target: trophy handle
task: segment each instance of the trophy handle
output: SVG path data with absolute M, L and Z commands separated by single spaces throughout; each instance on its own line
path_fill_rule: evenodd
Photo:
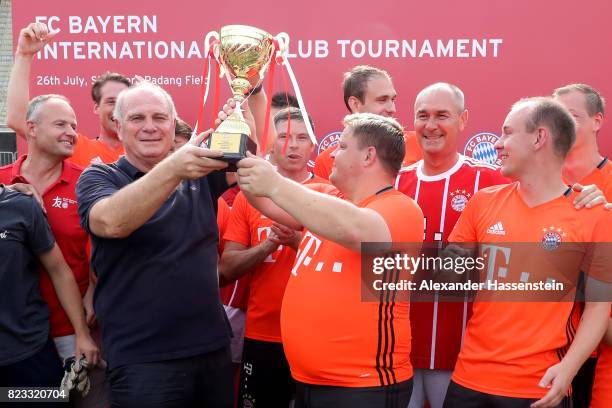
M 210 31 L 205 37 L 205 41 L 204 39 L 205 44 L 204 55 L 208 55 L 212 47 L 213 53 L 216 59 L 217 57 L 217 48 L 215 45 L 220 41 L 220 37 L 219 33 L 215 31 Z M 215 41 L 213 41 L 211 46 L 211 38 L 214 38 Z
M 212 56 L 217 62 L 220 68 L 220 77 L 222 78 L 225 74 L 225 68 L 221 62 L 220 55 L 220 34 L 215 31 L 211 31 L 206 35 L 205 40 L 205 56 Z M 212 42 L 211 39 L 215 39 Z
M 278 51 L 277 49 L 276 54 L 274 57 L 275 59 L 280 58 L 286 54 L 288 52 L 289 44 L 290 39 L 288 34 L 284 32 L 281 32 L 276 35 L 275 39 L 278 45 Z

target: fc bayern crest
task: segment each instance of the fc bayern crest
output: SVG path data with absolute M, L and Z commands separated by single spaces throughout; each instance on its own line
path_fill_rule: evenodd
M 551 251 L 556 249 L 562 244 L 563 238 L 567 235 L 560 228 L 556 228 L 553 226 L 549 226 L 551 227 L 546 227 L 542 229 L 544 234 L 542 240 L 542 246 L 547 250 Z
M 340 138 L 341 133 L 340 131 L 336 131 L 328 134 L 321 139 L 318 143 L 317 154 L 319 154 L 325 150 L 331 147 L 333 147 L 337 145 Z
M 457 189 L 449 194 L 451 199 L 451 205 L 452 209 L 458 212 L 462 212 L 465 208 L 466 204 L 471 196 L 471 194 L 465 190 L 461 190 Z
M 496 149 L 494 147 L 495 143 L 499 140 L 499 136 L 490 132 L 482 132 L 473 136 L 466 142 L 464 150 L 464 155 L 471 157 L 479 161 L 498 166 L 502 164 L 498 158 Z

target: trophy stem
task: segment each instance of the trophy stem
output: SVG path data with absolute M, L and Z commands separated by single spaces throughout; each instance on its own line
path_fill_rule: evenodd
M 248 136 L 251 136 L 251 131 L 248 125 L 245 121 L 243 117 L 242 113 L 240 109 L 240 103 L 238 100 L 237 103 L 236 110 L 226 119 L 222 122 L 216 130 L 216 132 L 223 133 L 235 133 L 244 134 Z

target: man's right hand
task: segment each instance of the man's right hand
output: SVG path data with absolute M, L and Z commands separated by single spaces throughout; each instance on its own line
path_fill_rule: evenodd
M 43 23 L 37 22 L 39 23 L 31 23 L 25 28 L 20 31 L 16 52 L 16 54 L 24 56 L 32 56 L 42 49 L 47 44 L 53 40 L 58 31 L 53 32 L 49 31 L 48 27 Z
M 171 168 L 172 173 L 178 178 L 182 180 L 187 179 L 197 179 L 205 176 L 214 171 L 223 169 L 227 167 L 229 163 L 216 159 L 223 155 L 223 151 L 212 150 L 199 146 L 203 141 L 213 130 L 209 130 L 198 135 L 176 151 L 166 159 L 168 161 L 167 165 Z

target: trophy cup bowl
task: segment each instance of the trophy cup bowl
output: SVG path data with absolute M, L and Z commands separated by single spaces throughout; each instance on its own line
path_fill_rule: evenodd
M 228 117 L 210 136 L 208 142 L 209 148 L 224 151 L 222 159 L 230 163 L 230 171 L 235 169 L 235 163 L 246 156 L 246 151 L 256 152 L 257 144 L 250 138 L 251 132 L 249 126 L 244 120 L 239 105 L 245 100 L 245 96 L 253 87 L 252 83 L 260 83 L 263 73 L 270 62 L 274 48 L 272 35 L 262 30 L 254 27 L 240 25 L 229 25 L 221 28 L 220 32 L 219 61 L 232 78 L 230 84 L 237 106 L 233 114 Z

